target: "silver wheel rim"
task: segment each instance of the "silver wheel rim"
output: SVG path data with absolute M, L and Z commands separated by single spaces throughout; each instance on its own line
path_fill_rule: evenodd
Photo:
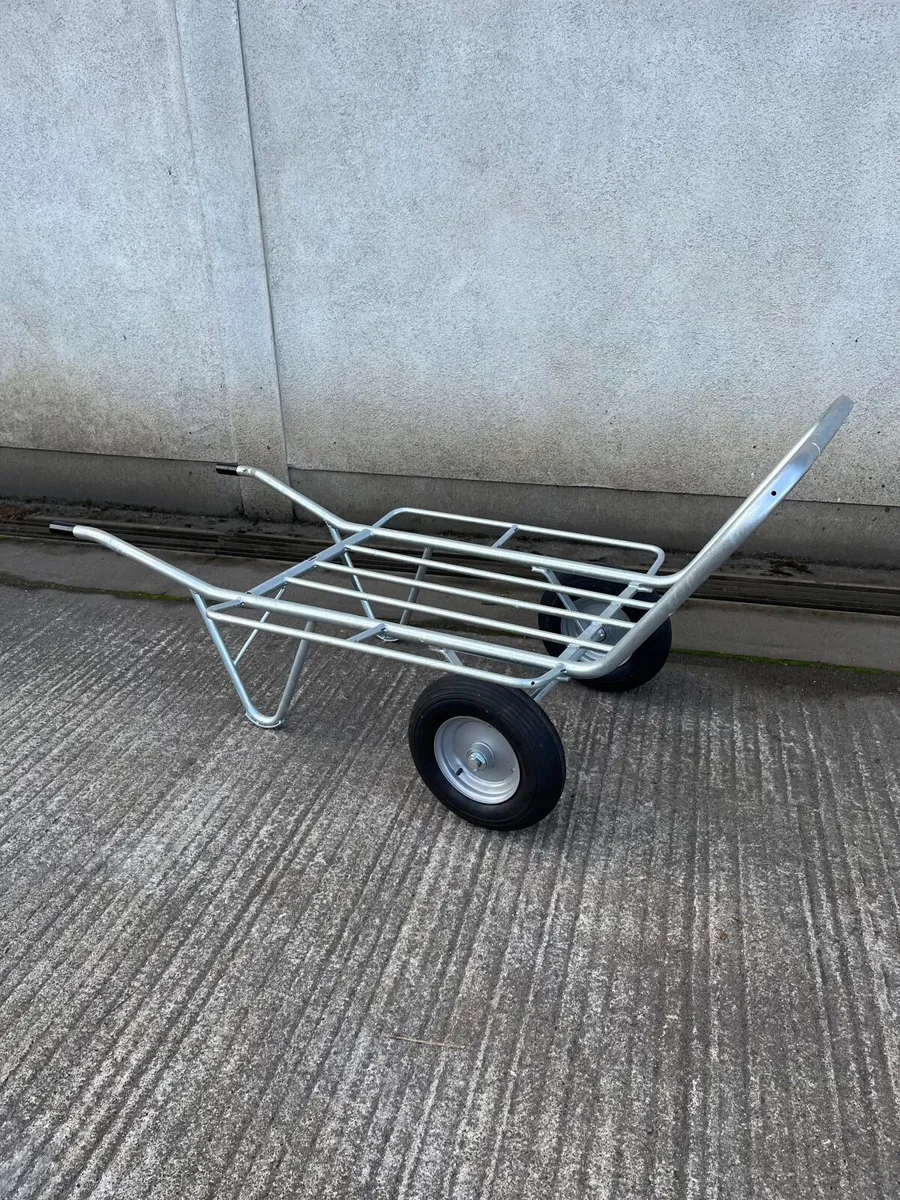
M 499 804 L 511 798 L 519 787 L 521 773 L 518 759 L 512 746 L 500 731 L 485 721 L 472 717 L 454 717 L 442 723 L 435 734 L 434 743 L 435 758 L 442 773 L 452 785 L 470 799 L 485 804 Z
M 606 615 L 611 606 L 609 601 L 573 598 L 578 611 L 591 619 Z M 561 619 L 561 633 L 566 636 L 577 637 L 581 636 L 589 626 L 590 621 L 581 620 L 571 615 Z M 595 637 L 605 646 L 612 647 L 629 631 L 617 626 L 603 625 Z M 605 653 L 598 651 L 586 651 L 580 661 L 587 662 L 595 662 L 605 657 Z M 619 607 L 611 616 L 624 620 L 628 619 Z

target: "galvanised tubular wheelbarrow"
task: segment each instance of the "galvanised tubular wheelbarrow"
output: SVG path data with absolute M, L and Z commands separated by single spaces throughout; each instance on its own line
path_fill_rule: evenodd
M 396 508 L 369 526 L 345 521 L 269 474 L 249 466 L 219 463 L 217 472 L 253 477 L 325 523 L 334 544 L 244 593 L 212 585 L 102 530 L 82 525 L 52 525 L 145 565 L 189 590 L 250 721 L 266 729 L 282 725 L 311 645 L 321 644 L 442 671 L 445 676 L 427 685 L 414 705 L 409 724 L 409 744 L 416 767 L 429 789 L 459 816 L 487 828 L 510 830 L 536 823 L 555 807 L 565 782 L 565 756 L 557 730 L 539 704 L 556 685 L 570 679 L 599 690 L 624 691 L 648 682 L 663 666 L 671 645 L 670 615 L 740 546 L 808 471 L 849 414 L 852 402 L 841 396 L 684 568 L 660 576 L 665 552 L 654 545 L 406 507 Z M 238 668 L 259 633 L 293 639 L 298 643 L 277 708 L 266 716 L 252 702 Z M 595 552 L 627 551 L 650 559 L 643 572 L 515 549 L 509 543 L 517 536 L 577 544 Z M 473 540 L 413 532 L 395 526 L 403 516 L 471 527 Z M 222 636 L 223 626 L 250 631 L 240 648 L 232 653 Z M 500 606 L 515 613 L 515 621 L 483 616 L 481 605 Z M 322 605 L 284 598 L 297 588 L 312 592 Z M 539 641 L 540 649 L 523 648 L 523 637 Z

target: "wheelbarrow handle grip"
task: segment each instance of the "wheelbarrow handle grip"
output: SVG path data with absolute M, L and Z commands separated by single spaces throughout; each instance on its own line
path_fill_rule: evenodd
M 817 446 L 820 452 L 828 445 L 848 416 L 853 407 L 853 402 L 849 397 L 842 395 L 837 398 L 823 414 L 817 423 L 810 431 L 806 438 Z
M 219 474 L 236 475 L 257 480 L 284 496 L 294 504 L 300 506 L 329 526 L 344 533 L 356 532 L 366 527 L 343 520 L 335 514 L 289 486 L 279 479 L 260 469 L 240 463 L 217 463 L 214 468 Z
M 665 593 L 639 623 L 647 635 L 662 624 L 759 526 L 793 489 L 819 457 L 850 413 L 853 404 L 847 396 L 841 396 L 829 406 L 822 416 L 756 487 L 698 553 L 680 570 L 670 575 L 658 577 L 653 583 L 654 588 L 666 589 Z M 588 678 L 616 668 L 632 651 L 627 634 L 611 651 L 603 662 L 594 665 L 578 663 L 571 670 Z

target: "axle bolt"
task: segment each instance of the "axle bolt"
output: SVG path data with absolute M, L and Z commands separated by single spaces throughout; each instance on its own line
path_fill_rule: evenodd
M 491 747 L 485 742 L 475 742 L 468 750 L 465 757 L 465 762 L 468 769 L 473 772 L 478 772 L 494 763 L 494 753 Z

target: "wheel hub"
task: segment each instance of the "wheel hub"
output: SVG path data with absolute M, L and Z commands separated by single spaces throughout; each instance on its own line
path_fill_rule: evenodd
M 435 734 L 434 743 L 435 758 L 441 771 L 457 790 L 469 798 L 485 804 L 499 804 L 511 798 L 519 787 L 521 775 L 518 759 L 512 746 L 503 734 L 487 722 L 475 717 L 454 717 L 442 723 Z
M 490 745 L 485 742 L 477 742 L 472 745 L 467 752 L 465 761 L 468 769 L 474 772 L 480 771 L 494 764 L 494 752 Z
M 591 620 L 606 615 L 610 607 L 610 602 L 579 597 L 574 601 L 580 617 L 570 611 L 561 621 L 561 632 L 568 636 L 582 637 L 591 624 Z M 614 645 L 622 638 L 627 631 L 619 626 L 601 625 L 591 636 L 594 641 Z M 582 661 L 593 662 L 606 655 L 587 650 Z M 614 614 L 616 619 L 627 619 L 620 607 Z

